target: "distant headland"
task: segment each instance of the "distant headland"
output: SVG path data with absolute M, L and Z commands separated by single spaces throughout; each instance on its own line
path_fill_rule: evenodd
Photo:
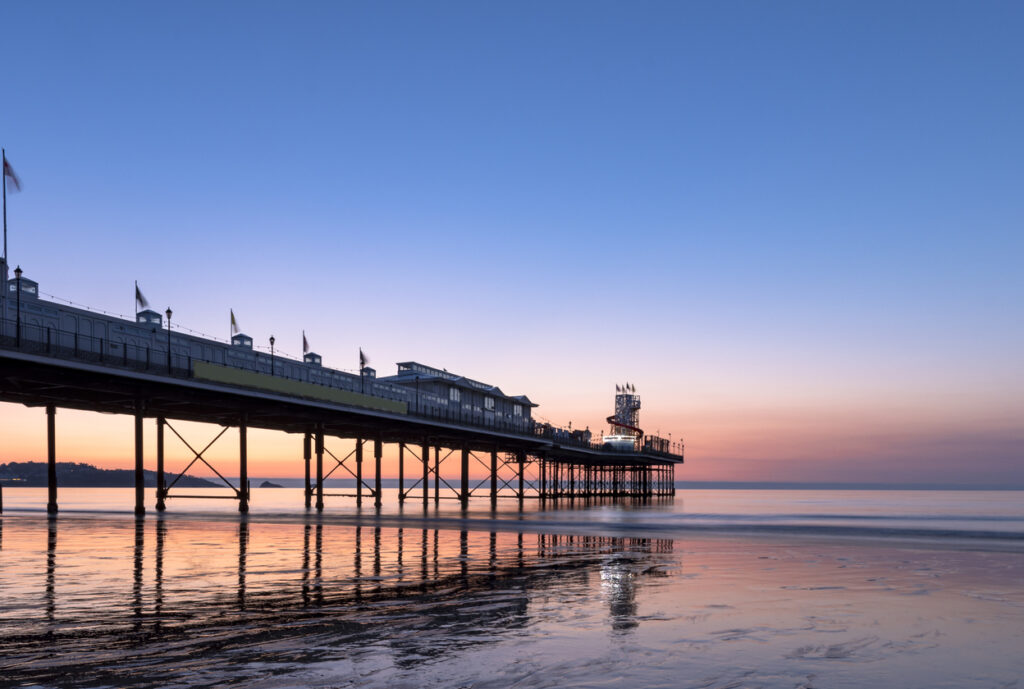
M 106 488 L 134 486 L 134 471 L 127 469 L 101 469 L 85 463 L 71 462 L 56 462 L 57 484 L 63 487 L 101 487 Z M 0 463 L 0 484 L 11 487 L 47 487 L 47 464 L 43 462 L 30 462 Z M 210 487 L 219 487 L 219 484 L 200 478 L 186 475 L 180 478 L 176 485 L 189 488 Z M 144 475 L 145 487 L 156 487 L 156 471 L 145 470 Z

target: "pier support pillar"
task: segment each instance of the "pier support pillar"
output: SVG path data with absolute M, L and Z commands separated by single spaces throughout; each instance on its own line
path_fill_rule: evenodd
M 498 453 L 497 448 L 493 448 L 491 452 L 490 475 L 490 497 L 492 508 L 496 507 L 498 490 L 497 484 L 498 462 Z
M 323 423 L 319 423 L 316 428 L 315 443 L 316 467 L 316 496 L 315 507 L 317 511 L 322 511 L 324 507 L 323 498 L 323 465 L 324 443 L 324 427 Z
M 156 438 L 157 450 L 156 503 L 156 510 L 161 513 L 167 509 L 165 503 L 166 495 L 165 464 L 164 445 L 164 427 L 167 421 L 162 417 L 158 417 L 156 425 L 157 439 Z
M 135 493 L 135 506 L 134 510 L 135 514 L 140 516 L 145 514 L 144 499 L 144 469 L 143 446 L 143 420 L 142 403 L 137 400 L 135 408 L 134 424 L 135 438 L 135 462 L 134 471 Z
M 48 493 L 47 512 L 52 515 L 58 513 L 57 496 L 56 459 L 55 440 L 55 405 L 46 405 L 47 425 L 47 477 Z
M 429 465 L 430 447 L 429 442 L 426 438 L 422 443 L 421 450 L 422 476 L 422 501 L 424 510 L 428 507 L 429 495 Z
M 239 426 L 239 512 L 244 514 L 249 512 L 249 484 L 247 472 L 247 414 L 244 413 L 240 415 Z
M 463 511 L 468 507 L 469 491 L 469 459 L 470 451 L 467 445 L 463 445 L 461 452 L 461 473 L 460 500 Z
M 525 497 L 524 488 L 525 477 L 524 475 L 526 454 L 524 450 L 519 450 L 517 453 L 518 475 L 518 498 L 520 503 L 522 503 Z
M 303 455 L 305 472 L 304 493 L 304 505 L 306 509 L 310 509 L 312 496 L 311 483 L 310 464 L 312 456 L 312 440 L 310 431 L 305 431 L 303 439 Z
M 547 471 L 546 462 L 543 456 L 538 458 L 539 470 L 539 496 L 542 502 L 547 498 Z
M 379 436 L 374 439 L 375 480 L 374 489 L 375 496 L 374 499 L 374 506 L 379 509 L 382 505 L 382 479 L 381 475 L 382 455 L 382 440 Z
M 356 501 L 357 507 L 361 507 L 363 499 L 362 493 L 363 491 L 363 439 L 357 437 L 355 448 L 356 470 Z
M 404 480 L 404 442 L 399 442 L 399 474 L 398 478 L 399 488 L 399 493 L 398 497 L 400 505 L 404 504 L 405 499 Z
M 435 506 L 439 505 L 440 493 L 440 446 L 435 446 L 434 461 L 434 498 Z

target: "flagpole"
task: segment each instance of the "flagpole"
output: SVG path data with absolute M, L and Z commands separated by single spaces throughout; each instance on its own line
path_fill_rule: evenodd
M 2 152 L 2 166 L 3 186 L 3 256 L 4 264 L 7 265 L 7 225 L 6 202 L 6 186 L 7 170 L 5 149 L 0 149 Z
M 0 174 L 3 178 L 2 184 L 3 188 L 3 259 L 4 267 L 3 280 L 6 281 L 9 267 L 7 261 L 7 225 L 6 202 L 6 188 L 7 170 L 5 149 L 0 149 L 2 153 L 2 162 L 0 162 Z M 6 299 L 7 285 L 0 285 L 0 318 L 6 318 Z
M 136 319 L 134 320 L 138 321 L 138 307 L 139 303 L 138 298 L 139 293 L 137 281 L 136 279 L 135 284 L 134 304 Z

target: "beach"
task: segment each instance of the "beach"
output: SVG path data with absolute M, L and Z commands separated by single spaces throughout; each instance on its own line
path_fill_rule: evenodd
M 865 687 L 1009 687 L 1024 677 L 1024 557 L 1013 493 L 920 493 L 913 529 L 890 526 L 841 530 L 895 499 L 887 491 L 861 492 L 858 508 L 848 509 L 826 494 L 807 495 L 802 506 L 771 491 L 691 492 L 659 505 L 582 505 L 470 510 L 464 519 L 453 509 L 356 510 L 345 505 L 318 515 L 278 508 L 286 496 L 267 498 L 249 517 L 209 509 L 205 501 L 144 520 L 98 508 L 120 489 L 78 489 L 78 508 L 53 521 L 27 507 L 6 509 L 0 546 L 0 628 L 0 677 L 5 686 L 507 687 Z M 1001 534 L 992 532 L 975 508 L 987 503 L 1000 513 Z M 730 513 L 686 512 L 687 503 L 697 508 L 732 505 Z M 944 504 L 945 519 L 931 514 Z

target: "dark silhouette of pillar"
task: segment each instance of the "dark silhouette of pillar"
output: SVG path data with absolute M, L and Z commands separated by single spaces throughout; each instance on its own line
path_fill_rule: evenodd
M 134 421 L 135 429 L 135 465 L 134 470 L 135 492 L 135 506 L 134 511 L 136 515 L 145 515 L 144 498 L 144 471 L 143 448 L 143 419 L 142 406 L 141 402 L 136 401 Z
M 165 497 L 166 488 L 165 471 L 164 440 L 164 427 L 167 421 L 162 417 L 158 417 L 156 425 L 157 437 L 157 468 L 156 507 L 157 511 L 161 512 L 166 510 Z
M 239 424 L 239 512 L 243 514 L 249 512 L 249 485 L 247 471 L 247 414 L 241 413 Z
M 55 440 L 55 405 L 46 405 L 47 425 L 47 475 L 48 495 L 47 512 L 50 514 L 56 514 L 58 510 L 57 497 L 56 459 Z

